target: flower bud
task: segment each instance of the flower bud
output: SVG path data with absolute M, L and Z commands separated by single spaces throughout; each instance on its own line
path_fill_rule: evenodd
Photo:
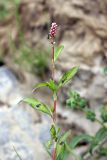
M 50 36 L 50 38 L 54 38 L 56 34 L 57 30 L 57 25 L 54 21 L 51 26 L 49 34 Z

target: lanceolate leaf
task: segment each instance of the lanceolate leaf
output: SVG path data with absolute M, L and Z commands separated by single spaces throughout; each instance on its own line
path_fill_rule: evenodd
M 100 108 L 101 118 L 105 124 L 107 121 L 107 111 L 105 106 L 103 106 Z
M 48 140 L 45 144 L 45 146 L 48 148 L 46 149 L 50 149 L 52 145 L 52 139 Z
M 56 61 L 61 53 L 64 47 L 64 45 L 62 45 L 56 49 L 54 56 L 54 61 Z
M 66 147 L 65 144 L 59 145 L 59 146 L 58 150 L 59 148 L 59 153 L 56 159 L 57 160 L 64 160 L 65 148 Z M 58 154 L 58 151 L 57 152 Z
M 97 142 L 99 142 L 104 139 L 107 135 L 107 128 L 100 128 L 102 129 L 98 129 L 100 130 L 96 133 L 95 138 Z
M 56 147 L 56 151 L 57 159 L 60 160 L 58 159 L 62 160 L 59 158 L 64 156 L 65 148 L 65 144 L 66 140 L 70 134 L 70 131 L 67 132 L 60 137 L 57 143 Z M 62 159 L 63 159 L 63 158 L 62 157 Z
M 50 79 L 50 81 L 48 83 L 48 87 L 53 91 L 55 91 L 57 87 L 56 86 L 54 81 Z
M 61 78 L 59 82 L 59 87 L 58 85 L 59 88 L 65 85 L 65 83 L 66 85 L 68 81 L 74 77 L 78 70 L 78 67 L 74 67 L 65 73 L 64 74 Z
M 46 82 L 44 83 L 40 83 L 36 85 L 35 86 L 34 91 L 39 88 L 48 86 L 48 83 Z
M 94 148 L 107 136 L 107 128 L 102 128 L 98 130 L 90 146 L 89 150 L 92 155 L 92 153 Z
M 40 111 L 48 114 L 48 115 L 52 115 L 51 108 L 50 108 L 44 104 L 39 101 L 39 100 L 32 98 L 27 98 L 23 100 L 25 102 L 31 106 L 31 107 Z
M 63 141 L 62 143 L 58 143 L 56 147 L 56 159 L 59 160 L 63 160 L 65 149 L 65 143 Z
M 43 87 L 47 87 L 53 91 L 55 91 L 57 88 L 53 80 L 49 79 L 51 80 L 48 82 L 40 83 L 36 85 L 34 91 L 39 88 Z
M 66 140 L 70 135 L 71 131 L 69 131 L 65 133 L 60 137 L 59 142 L 60 143 L 64 141 L 66 141 Z
M 56 138 L 56 130 L 54 125 L 52 125 L 50 131 L 52 139 Z
M 83 135 L 79 135 L 73 138 L 70 145 L 70 146 L 73 150 L 80 142 L 84 141 L 88 142 L 92 141 L 92 137 L 91 136 L 86 134 L 81 134 Z

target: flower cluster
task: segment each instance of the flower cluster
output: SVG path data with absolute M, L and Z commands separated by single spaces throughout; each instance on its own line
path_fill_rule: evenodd
M 57 30 L 57 25 L 54 21 L 51 26 L 49 34 L 50 36 L 50 38 L 54 38 L 56 34 Z

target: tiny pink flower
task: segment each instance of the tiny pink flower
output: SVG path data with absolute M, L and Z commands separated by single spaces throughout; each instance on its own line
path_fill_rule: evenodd
M 57 25 L 54 21 L 51 26 L 49 34 L 50 36 L 50 38 L 54 38 L 56 34 L 57 30 Z

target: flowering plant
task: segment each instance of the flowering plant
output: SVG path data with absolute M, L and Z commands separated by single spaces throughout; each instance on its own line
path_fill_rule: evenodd
M 95 153 L 99 154 L 101 150 L 103 155 L 106 154 L 107 156 L 107 152 L 105 152 L 106 148 L 102 147 L 107 139 L 107 128 L 105 124 L 106 122 L 107 124 L 107 112 L 106 112 L 104 107 L 100 110 L 101 116 L 101 120 L 97 119 L 96 116 L 95 112 L 87 108 L 87 102 L 82 98 L 80 96 L 77 92 L 72 91 L 70 94 L 70 98 L 67 100 L 67 104 L 71 107 L 73 108 L 82 110 L 86 115 L 87 118 L 93 122 L 97 122 L 100 123 L 101 127 L 97 132 L 96 135 L 92 136 L 87 134 L 84 134 L 74 137 L 69 144 L 67 140 L 71 133 L 70 131 L 66 132 L 67 133 L 62 134 L 59 127 L 58 127 L 56 123 L 57 115 L 57 107 L 58 93 L 62 87 L 64 87 L 75 75 L 78 71 L 78 66 L 73 67 L 69 70 L 63 74 L 58 83 L 56 83 L 55 78 L 55 63 L 62 51 L 64 47 L 63 45 L 59 46 L 56 50 L 55 47 L 55 37 L 57 33 L 57 25 L 54 21 L 51 26 L 49 33 L 49 39 L 52 49 L 52 78 L 48 81 L 43 83 L 37 84 L 36 85 L 34 89 L 35 90 L 36 90 L 42 87 L 46 87 L 51 90 L 51 91 L 53 95 L 53 105 L 49 106 L 41 102 L 37 99 L 33 98 L 25 98 L 23 101 L 25 102 L 35 109 L 46 114 L 51 118 L 52 122 L 50 129 L 50 137 L 51 137 L 45 144 L 47 150 L 50 155 L 52 160 L 63 160 L 67 158 L 67 153 L 71 153 L 73 158 L 76 160 L 87 160 L 91 158 Z M 89 144 L 90 144 L 87 153 L 83 156 L 77 155 L 74 150 L 77 145 L 82 141 L 86 140 Z

